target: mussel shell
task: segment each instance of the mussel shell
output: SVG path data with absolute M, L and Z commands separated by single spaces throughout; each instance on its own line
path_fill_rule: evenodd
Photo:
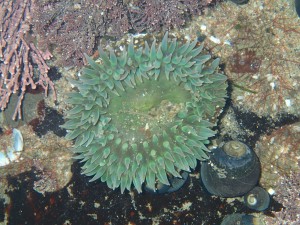
M 5 166 L 9 164 L 10 162 L 6 154 L 7 153 L 1 152 L 0 153 L 0 167 L 3 166 Z
M 17 152 L 21 152 L 23 149 L 23 138 L 21 133 L 17 128 L 16 130 L 14 127 L 12 136 L 13 140 L 13 149 Z
M 258 211 L 263 211 L 269 207 L 270 201 L 270 197 L 267 191 L 264 189 L 260 187 L 256 187 L 254 188 L 244 196 L 244 202 L 247 207 Z
M 15 128 L 11 130 L 13 131 L 6 134 L 5 133 L 0 136 L 0 167 L 5 166 L 11 163 L 12 162 L 17 161 L 20 157 L 21 153 L 23 150 L 23 138 L 21 132 L 17 129 Z
M 253 187 L 257 185 L 259 179 L 260 173 L 260 163 L 254 151 L 249 148 L 248 146 L 241 142 L 234 141 L 230 141 L 225 144 L 222 148 L 213 149 L 210 155 L 210 159 L 207 161 L 202 163 L 201 168 L 201 178 L 204 185 L 208 192 L 212 193 L 211 194 L 223 197 L 234 197 L 241 196 L 250 191 Z

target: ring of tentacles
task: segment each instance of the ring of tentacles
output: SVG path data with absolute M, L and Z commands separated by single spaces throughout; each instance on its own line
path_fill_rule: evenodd
M 91 181 L 99 179 L 113 189 L 120 187 L 121 192 L 134 186 L 138 192 L 142 192 L 142 186 L 144 182 L 154 190 L 158 181 L 169 186 L 169 180 L 171 176 L 180 177 L 180 171 L 189 171 L 197 166 L 197 160 L 204 160 L 208 158 L 206 153 L 209 140 L 215 133 L 212 129 L 213 125 L 210 120 L 225 105 L 226 89 L 226 76 L 218 72 L 219 59 L 212 60 L 210 54 L 203 54 L 203 46 L 196 41 L 183 43 L 169 38 L 167 32 L 160 43 L 152 42 L 150 47 L 146 41 L 143 47 L 135 48 L 133 41 L 122 51 L 118 52 L 111 48 L 106 51 L 99 47 L 99 58 L 95 60 L 86 56 L 89 65 L 82 69 L 79 79 L 70 81 L 75 87 L 74 93 L 69 93 L 67 101 L 73 108 L 66 113 L 67 122 L 62 126 L 68 130 L 67 139 L 75 139 L 73 151 L 76 159 L 82 160 L 82 173 L 92 177 Z

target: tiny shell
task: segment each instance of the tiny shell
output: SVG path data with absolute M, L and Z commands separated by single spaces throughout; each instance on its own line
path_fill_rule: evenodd
M 286 106 L 289 107 L 292 105 L 292 100 L 290 99 L 285 99 Z
M 268 192 L 264 189 L 260 187 L 256 187 L 254 188 L 244 196 L 244 202 L 247 207 L 258 211 L 262 211 L 266 210 L 269 206 L 270 202 L 270 197 Z
M 201 31 L 202 30 L 203 31 L 207 30 L 207 26 L 203 24 L 200 26 Z
M 17 129 L 14 128 L 10 134 L 5 134 L 1 135 L 0 140 L 0 166 L 5 166 L 9 164 L 14 161 L 18 160 L 20 156 L 23 149 L 23 138 L 21 132 Z
M 220 44 L 221 43 L 220 39 L 213 36 L 210 36 L 209 39 L 213 42 L 217 44 Z

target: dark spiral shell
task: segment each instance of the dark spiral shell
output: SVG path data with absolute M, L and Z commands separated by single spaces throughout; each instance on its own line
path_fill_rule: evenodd
M 264 189 L 260 187 L 256 187 L 254 188 L 244 196 L 244 202 L 247 207 L 258 211 L 263 211 L 269 207 L 270 201 L 270 197 L 267 191 Z
M 264 225 L 264 222 L 261 221 L 261 219 L 252 215 L 245 214 L 233 213 L 235 214 L 228 215 L 225 217 L 221 224 L 222 225 L 258 225 Z
M 260 163 L 255 153 L 248 146 L 241 142 L 237 141 L 229 141 L 221 148 L 213 149 L 210 156 L 210 160 L 202 163 L 201 170 L 201 178 L 203 183 L 205 187 L 211 194 L 223 197 L 234 197 L 241 196 L 250 191 L 253 187 L 257 185 L 259 179 L 260 173 Z

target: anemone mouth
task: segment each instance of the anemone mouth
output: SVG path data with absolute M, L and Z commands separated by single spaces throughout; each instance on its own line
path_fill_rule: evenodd
M 99 179 L 113 189 L 120 187 L 122 192 L 126 189 L 130 190 L 132 183 L 138 192 L 142 191 L 141 185 L 146 182 L 148 187 L 155 189 L 156 181 L 169 186 L 168 176 L 180 177 L 180 171 L 189 171 L 197 166 L 197 160 L 203 160 L 208 158 L 206 154 L 208 150 L 205 145 L 215 132 L 210 129 L 214 125 L 204 118 L 209 118 L 215 115 L 217 107 L 224 107 L 226 92 L 226 77 L 216 72 L 220 60 L 216 59 L 207 64 L 211 56 L 200 54 L 203 46 L 197 46 L 197 40 L 180 45 L 175 40 L 169 41 L 167 32 L 158 47 L 154 41 L 150 48 L 146 42 L 145 47 L 135 50 L 132 42 L 120 55 L 116 55 L 111 48 L 109 55 L 99 47 L 99 60 L 95 61 L 86 56 L 90 65 L 82 70 L 82 74 L 78 81 L 71 81 L 78 89 L 78 93 L 71 93 L 67 102 L 74 106 L 67 114 L 68 121 L 62 126 L 69 130 L 66 139 L 76 139 L 73 150 L 77 158 L 84 162 L 82 174 L 93 176 L 92 181 Z
M 107 116 L 111 118 L 111 121 L 117 129 L 120 137 L 121 135 L 123 140 L 132 143 L 143 143 L 144 141 L 148 141 L 153 138 L 153 135 L 160 136 L 162 135 L 164 131 L 169 129 L 175 125 L 178 113 L 182 113 L 186 110 L 185 103 L 191 99 L 191 95 L 188 90 L 184 89 L 183 85 L 178 84 L 174 81 L 165 79 L 167 78 L 160 76 L 157 80 L 151 79 L 136 82 L 136 86 L 134 88 L 128 87 L 118 96 L 112 96 L 110 103 L 107 109 Z

